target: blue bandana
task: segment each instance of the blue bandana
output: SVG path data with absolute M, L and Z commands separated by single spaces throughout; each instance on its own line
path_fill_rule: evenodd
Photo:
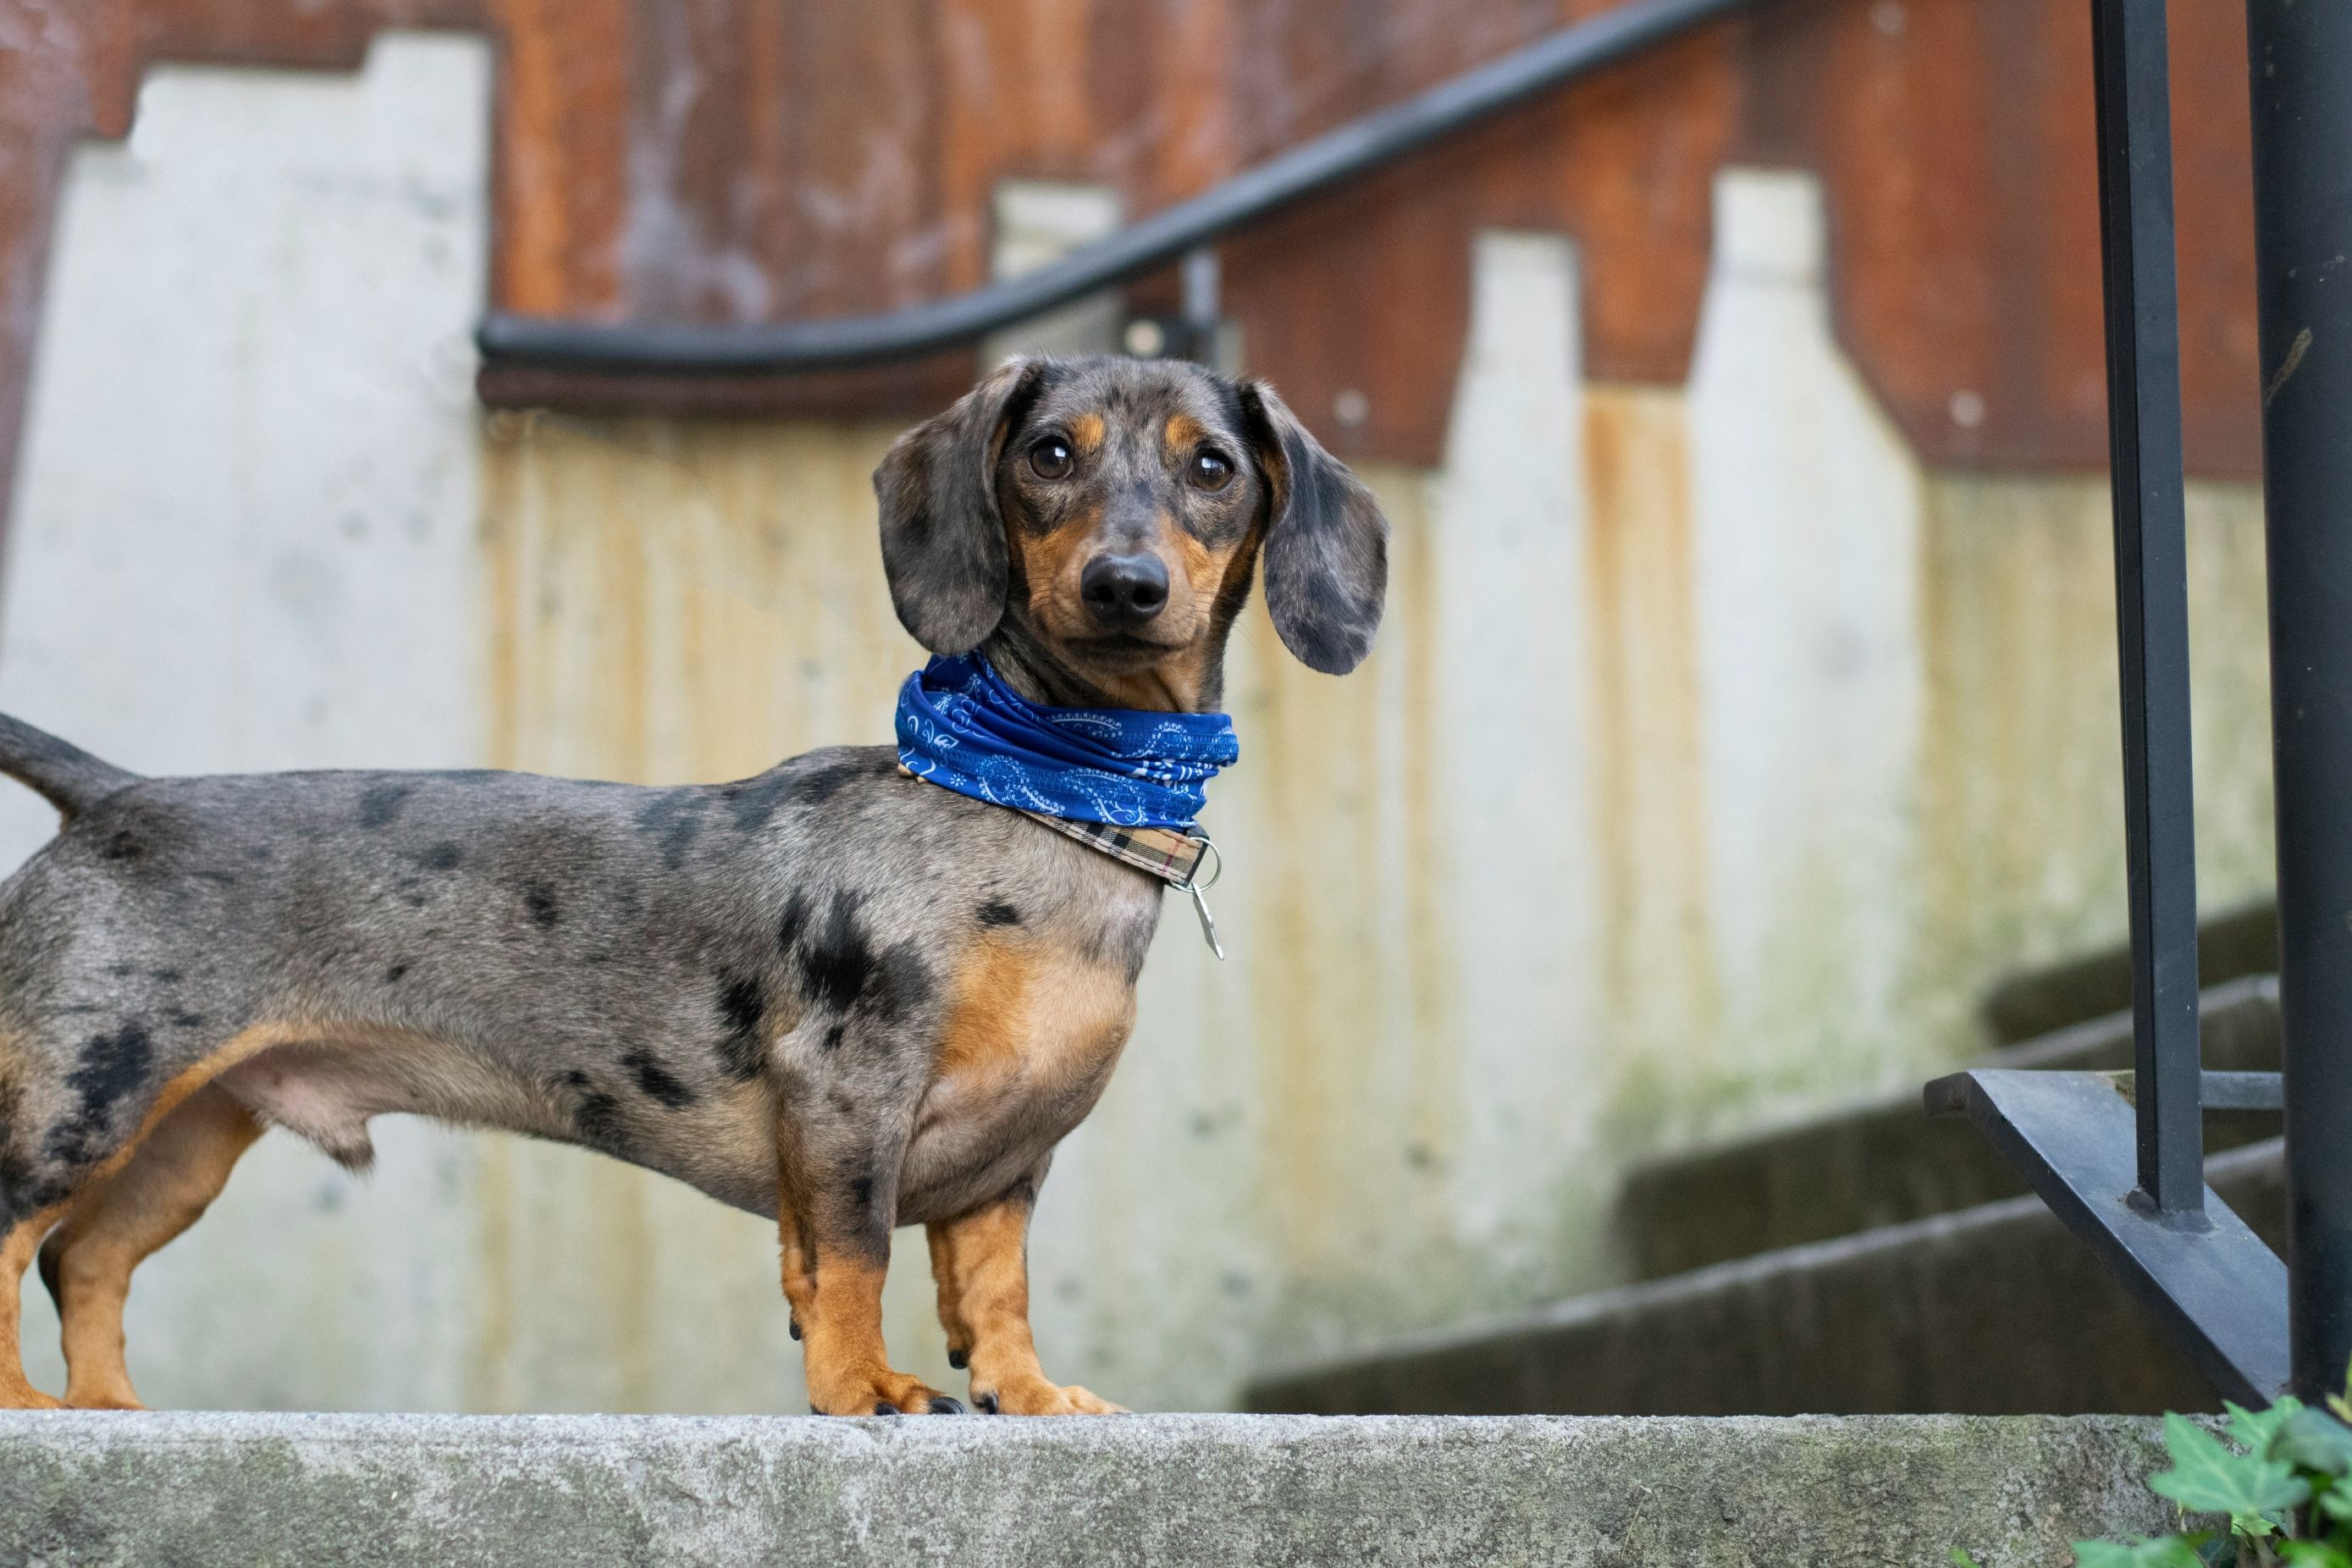
M 935 658 L 925 669 L 908 678 L 901 689 L 895 721 L 901 763 L 913 775 L 973 798 L 1060 817 L 1122 826 L 1191 829 L 1204 803 L 1204 783 L 1239 757 L 1230 716 L 1035 706 L 1013 691 L 982 657 Z

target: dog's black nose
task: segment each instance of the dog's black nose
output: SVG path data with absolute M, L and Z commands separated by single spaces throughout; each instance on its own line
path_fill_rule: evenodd
M 1130 627 L 1144 624 L 1158 615 L 1167 603 L 1169 581 L 1165 565 L 1152 553 L 1097 555 L 1081 572 L 1080 594 L 1089 611 L 1102 623 L 1116 627 Z

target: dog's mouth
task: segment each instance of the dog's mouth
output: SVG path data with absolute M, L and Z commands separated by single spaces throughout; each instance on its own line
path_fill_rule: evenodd
M 1065 645 L 1070 654 L 1086 664 L 1120 673 L 1130 673 L 1151 666 L 1181 650 L 1186 644 L 1149 638 L 1128 630 L 1070 639 Z

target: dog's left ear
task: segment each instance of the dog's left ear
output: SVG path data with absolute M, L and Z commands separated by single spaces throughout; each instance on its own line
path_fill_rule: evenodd
M 976 647 L 995 629 L 1002 616 L 1010 577 L 1004 526 L 995 496 L 994 470 L 1010 426 L 1034 395 L 1046 362 L 1015 356 L 1003 363 L 948 410 L 898 437 L 872 477 L 879 505 L 880 535 L 886 574 L 895 610 L 909 634 L 934 654 L 961 655 Z
M 1387 577 L 1387 521 L 1369 490 L 1345 467 L 1324 449 L 1267 384 L 1254 381 L 1239 387 L 1241 401 L 1270 491 L 1270 520 L 1263 549 L 1265 590 L 1271 618 L 1284 643 L 1303 663 L 1326 674 L 1346 674 L 1367 656 L 1381 619 Z

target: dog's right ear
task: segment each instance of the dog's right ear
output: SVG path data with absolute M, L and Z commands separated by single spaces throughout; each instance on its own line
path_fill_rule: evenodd
M 1004 524 L 994 494 L 994 468 L 1011 427 L 1034 398 L 1046 362 L 1016 356 L 1003 363 L 948 410 L 899 437 L 872 477 L 878 500 L 882 554 L 894 608 L 905 627 L 923 647 L 939 655 L 960 655 L 975 648 L 994 630 L 1003 614 L 1009 575 Z

